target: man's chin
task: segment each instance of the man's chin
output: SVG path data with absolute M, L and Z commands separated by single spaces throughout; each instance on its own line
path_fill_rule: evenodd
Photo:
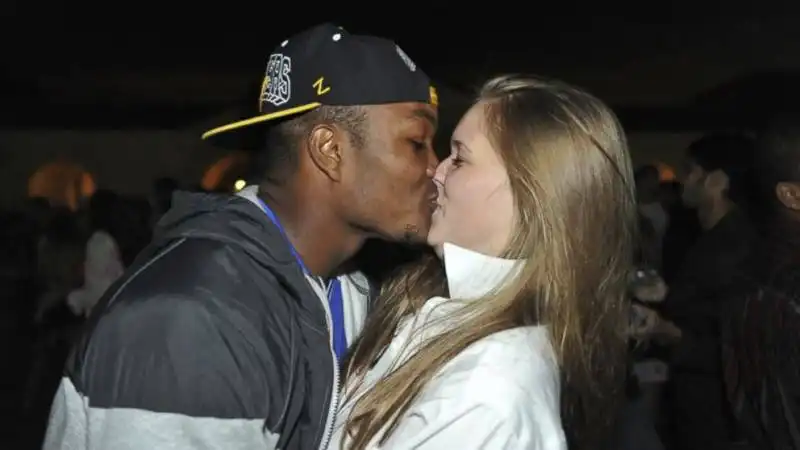
M 404 227 L 402 235 L 397 241 L 409 244 L 415 245 L 422 244 L 426 244 L 429 230 L 429 226 L 426 225 L 424 229 L 418 225 L 413 225 L 409 224 Z
M 416 217 L 415 220 L 408 220 L 400 223 L 392 227 L 376 227 L 371 230 L 370 237 L 379 239 L 390 242 L 403 244 L 416 245 L 426 245 L 429 232 L 431 225 L 431 220 L 427 217 Z

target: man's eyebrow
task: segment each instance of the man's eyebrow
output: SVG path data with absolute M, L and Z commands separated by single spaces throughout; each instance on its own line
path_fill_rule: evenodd
M 413 116 L 417 117 L 422 118 L 430 122 L 430 123 L 435 129 L 437 126 L 437 120 L 436 116 L 429 111 L 422 109 L 413 109 Z

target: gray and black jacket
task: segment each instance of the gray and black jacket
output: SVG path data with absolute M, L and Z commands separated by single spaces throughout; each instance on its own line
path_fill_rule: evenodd
M 178 193 L 172 210 L 162 220 L 153 242 L 109 290 L 94 311 L 84 334 L 71 354 L 53 403 L 44 449 L 122 449 L 265 449 L 302 450 L 326 448 L 338 396 L 338 369 L 331 349 L 326 306 L 308 283 L 282 234 L 257 206 L 242 197 Z

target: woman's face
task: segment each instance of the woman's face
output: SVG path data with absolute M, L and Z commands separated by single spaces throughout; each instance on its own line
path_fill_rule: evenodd
M 442 245 L 446 242 L 491 256 L 500 256 L 508 245 L 514 225 L 514 202 L 506 169 L 497 149 L 491 144 L 487 134 L 484 109 L 486 104 L 478 103 L 469 110 L 461 120 L 452 136 L 450 155 L 438 165 L 434 179 L 438 189 L 438 206 L 433 214 L 428 242 L 442 257 Z

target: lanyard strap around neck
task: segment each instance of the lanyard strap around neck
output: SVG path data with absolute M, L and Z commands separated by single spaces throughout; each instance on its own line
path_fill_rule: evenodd
M 345 355 L 347 350 L 347 340 L 344 323 L 343 295 L 340 279 L 334 278 L 327 283 L 327 291 L 328 307 L 331 317 L 331 329 L 333 340 L 333 348 L 338 361 L 341 362 Z M 277 228 L 287 243 L 298 264 L 306 275 L 312 276 L 286 234 L 284 229 L 274 212 L 268 207 L 264 201 L 259 198 L 259 204 L 266 215 Z

